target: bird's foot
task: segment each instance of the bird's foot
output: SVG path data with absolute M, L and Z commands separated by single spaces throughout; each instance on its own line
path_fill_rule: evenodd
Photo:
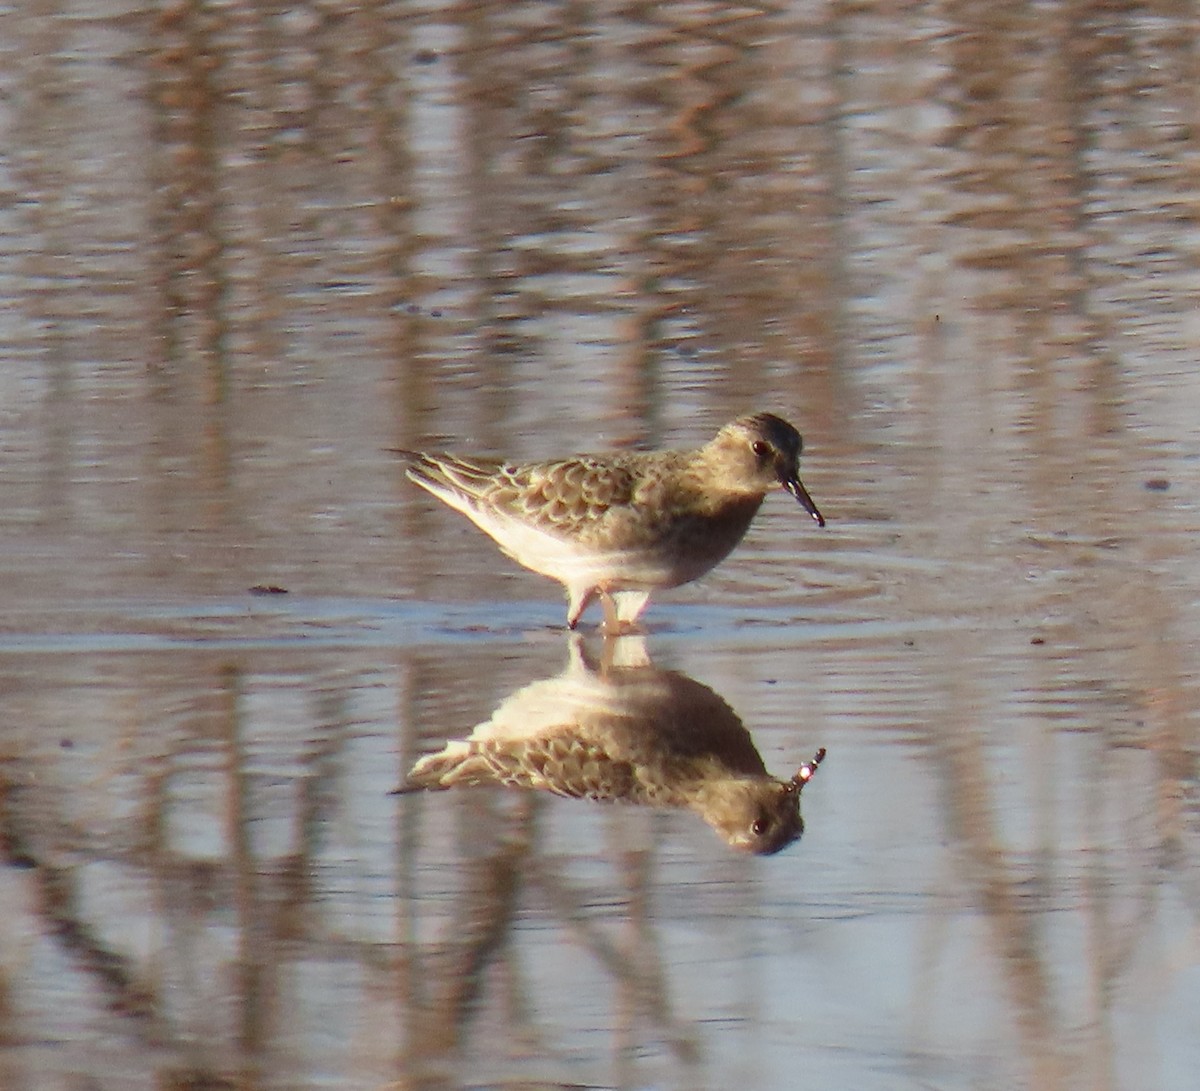
M 633 622 L 619 620 L 612 623 L 606 621 L 599 626 L 599 631 L 606 640 L 629 636 L 642 636 L 645 632 L 640 625 Z

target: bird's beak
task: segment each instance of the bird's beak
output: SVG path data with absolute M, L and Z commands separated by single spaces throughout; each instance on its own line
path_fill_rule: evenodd
M 811 761 L 803 764 L 793 778 L 788 782 L 791 790 L 798 792 L 811 780 L 819 766 L 826 756 L 826 751 L 823 746 L 816 753 Z
M 781 483 L 788 492 L 795 497 L 804 509 L 809 513 L 819 526 L 824 527 L 826 522 L 795 471 L 781 475 Z

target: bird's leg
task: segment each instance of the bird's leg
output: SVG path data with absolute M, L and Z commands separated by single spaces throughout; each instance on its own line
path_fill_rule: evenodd
M 601 630 L 606 637 L 620 635 L 623 630 L 623 624 L 618 615 L 617 605 L 609 592 L 602 587 L 598 591 L 604 614 Z
M 596 595 L 597 589 L 592 586 L 582 591 L 568 589 L 568 603 L 567 626 L 571 631 L 575 630 L 584 611 Z

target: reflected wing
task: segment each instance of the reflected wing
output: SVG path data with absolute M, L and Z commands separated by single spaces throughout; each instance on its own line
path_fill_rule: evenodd
M 604 801 L 636 798 L 637 782 L 631 762 L 613 758 L 599 746 L 565 730 L 554 735 L 525 740 L 460 740 L 449 743 L 443 750 L 418 761 L 407 778 L 403 791 L 436 790 L 492 784 L 546 791 L 562 796 Z

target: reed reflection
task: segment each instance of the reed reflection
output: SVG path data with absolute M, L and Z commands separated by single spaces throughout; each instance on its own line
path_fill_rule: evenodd
M 571 638 L 569 665 L 560 675 L 532 683 L 513 693 L 465 739 L 449 740 L 441 750 L 416 761 L 398 793 L 493 785 L 544 791 L 565 797 L 666 808 L 686 808 L 698 814 L 725 842 L 736 850 L 763 855 L 776 853 L 798 839 L 804 831 L 799 795 L 825 756 L 822 748 L 791 777 L 783 780 L 769 774 L 748 730 L 732 708 L 714 691 L 682 673 L 653 667 L 639 636 L 605 641 L 599 660 L 590 657 L 581 637 Z

